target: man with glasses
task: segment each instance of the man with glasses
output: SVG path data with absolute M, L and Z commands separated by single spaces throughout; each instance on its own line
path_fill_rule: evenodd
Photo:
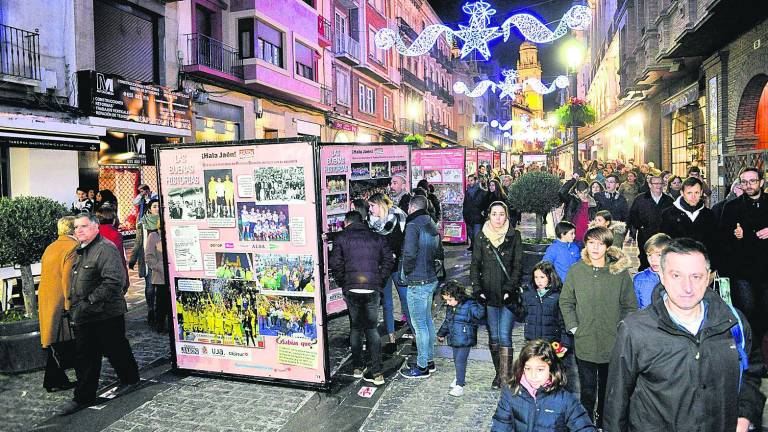
M 768 327 L 768 291 L 768 267 L 765 260 L 765 254 L 768 247 L 768 197 L 763 191 L 764 181 L 761 173 L 756 167 L 745 167 L 738 173 L 743 192 L 741 196 L 727 203 L 724 208 L 720 226 L 720 234 L 731 253 L 723 259 L 723 273 L 731 278 L 732 293 L 735 306 L 744 312 L 753 328 L 756 340 L 760 342 Z
M 673 205 L 673 199 L 662 192 L 663 185 L 663 181 L 659 176 L 649 175 L 648 178 L 649 191 L 638 194 L 635 199 L 629 213 L 629 224 L 637 230 L 637 243 L 639 251 L 639 258 L 640 262 L 639 271 L 642 271 L 650 266 L 644 248 L 645 242 L 653 235 L 661 232 L 662 212 Z
M 600 193 L 596 194 L 595 199 L 598 205 L 598 210 L 606 210 L 610 212 L 613 220 L 616 221 L 626 222 L 629 212 L 628 204 L 626 198 L 618 192 L 619 180 L 617 174 L 609 174 L 605 179 L 605 191 Z

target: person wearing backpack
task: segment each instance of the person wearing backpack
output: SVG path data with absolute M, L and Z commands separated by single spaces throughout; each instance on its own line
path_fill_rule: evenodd
M 725 302 L 712 290 L 708 289 L 710 266 L 705 246 L 695 240 L 682 238 L 674 240 L 664 248 L 661 257 L 661 281 L 663 288 L 651 306 L 628 316 L 620 323 L 610 362 L 603 429 L 612 432 L 629 431 L 686 430 L 702 432 L 747 431 L 753 425 L 759 428 L 765 399 L 759 390 L 761 373 L 764 367 L 757 350 L 752 351 L 752 331 L 743 314 Z

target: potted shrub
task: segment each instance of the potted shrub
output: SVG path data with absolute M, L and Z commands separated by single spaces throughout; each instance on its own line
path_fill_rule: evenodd
M 509 199 L 511 206 L 523 213 L 534 213 L 536 218 L 536 233 L 533 239 L 523 238 L 523 273 L 524 281 L 527 281 L 533 268 L 542 258 L 548 245 L 552 242 L 552 239 L 544 239 L 544 222 L 548 213 L 560 205 L 558 193 L 561 185 L 559 177 L 543 172 L 530 172 L 523 175 L 510 186 Z
M 412 134 L 405 137 L 404 142 L 414 145 L 415 145 L 420 148 L 425 146 L 425 137 L 419 134 Z
M 592 124 L 596 121 L 596 113 L 593 107 L 588 104 L 586 100 L 577 98 L 571 98 L 568 102 L 557 109 L 556 114 L 559 124 L 566 127 L 581 127 Z
M 45 359 L 40 343 L 37 301 L 31 265 L 39 262 L 46 247 L 57 238 L 57 220 L 68 213 L 64 205 L 44 197 L 19 197 L 13 198 L 1 197 L 0 202 L 0 262 L 2 266 L 17 266 L 21 273 L 22 294 L 24 302 L 24 311 L 6 311 L 0 317 L 0 372 L 19 372 L 44 367 Z

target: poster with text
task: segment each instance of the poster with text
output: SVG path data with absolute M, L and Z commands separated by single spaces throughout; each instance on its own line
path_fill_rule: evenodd
M 507 170 L 509 170 L 508 159 L 507 160 L 508 153 L 506 152 L 501 152 L 501 168 Z
M 411 152 L 412 174 L 412 183 L 415 184 L 422 179 L 426 179 L 434 186 L 436 195 L 441 205 L 442 215 L 443 241 L 451 243 L 464 243 L 468 237 L 462 213 L 465 185 L 465 149 L 456 148 L 454 149 L 416 149 Z
M 493 169 L 497 171 L 498 172 L 501 168 L 501 152 L 499 151 L 494 151 L 493 154 Z
M 350 210 L 351 202 L 356 199 L 367 199 L 374 194 L 379 193 L 391 195 L 390 186 L 392 176 L 401 176 L 406 182 L 406 188 L 410 191 L 410 146 L 398 144 L 368 145 L 328 145 L 320 146 L 320 175 L 323 231 L 325 235 L 327 245 L 324 249 L 325 258 L 324 263 L 328 262 L 327 256 L 332 248 L 334 235 L 343 229 L 344 214 Z M 336 285 L 330 273 L 325 268 L 327 276 L 326 285 L 327 314 L 340 313 L 346 309 L 346 304 L 343 299 L 341 288 Z
M 478 155 L 478 150 L 474 149 L 465 149 L 465 177 L 471 175 L 477 175 Z
M 492 177 L 493 159 L 494 151 L 478 151 L 478 173 L 480 173 L 480 167 L 485 167 L 485 173 L 488 178 Z
M 321 260 L 318 232 L 315 146 L 314 142 L 230 144 L 168 147 L 158 151 L 161 197 L 168 250 L 168 278 L 171 290 L 176 365 L 181 369 L 296 382 L 324 386 L 328 380 L 327 355 L 323 329 L 325 313 L 319 267 Z

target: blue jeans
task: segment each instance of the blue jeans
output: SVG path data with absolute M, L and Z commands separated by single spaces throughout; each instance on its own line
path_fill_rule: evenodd
M 464 387 L 465 383 L 465 378 L 468 358 L 470 351 L 471 347 L 452 347 L 455 368 L 456 370 L 456 385 Z
M 467 231 L 468 239 L 470 243 L 470 246 L 473 246 L 475 237 L 482 229 L 483 224 L 467 224 Z
M 434 360 L 434 346 L 436 342 L 436 334 L 432 314 L 432 306 L 433 294 L 439 282 L 435 282 L 416 285 L 409 285 L 407 300 L 410 313 L 411 323 L 414 329 L 417 348 L 417 366 L 423 369 L 428 366 L 428 362 Z
M 393 288 L 397 287 L 398 294 L 400 298 L 402 312 L 408 317 L 408 309 L 406 297 L 407 287 L 398 285 L 393 281 L 396 276 L 396 272 L 392 272 L 392 277 L 388 278 L 387 282 L 383 290 L 382 306 L 387 333 L 392 335 L 395 331 L 394 322 L 394 311 Z
M 512 343 L 511 336 L 515 321 L 514 314 L 505 306 L 498 307 L 492 306 L 486 306 L 487 322 L 487 327 L 491 344 L 497 344 L 503 347 L 512 347 Z

